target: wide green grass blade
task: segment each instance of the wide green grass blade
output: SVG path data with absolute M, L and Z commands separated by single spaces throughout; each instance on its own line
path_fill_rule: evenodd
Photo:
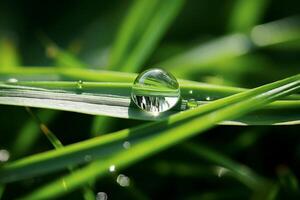
M 182 81 L 181 90 L 181 101 L 174 109 L 157 116 L 152 115 L 139 109 L 130 101 L 131 83 L 89 82 L 28 82 L 6 83 L 0 84 L 0 104 L 11 105 L 35 107 L 53 109 L 76 112 L 95 115 L 104 115 L 113 117 L 126 118 L 145 120 L 162 120 L 173 114 L 187 109 L 187 100 L 192 99 L 198 100 L 199 105 L 207 104 L 207 100 L 218 99 L 230 95 L 232 91 L 230 87 L 228 88 L 224 87 L 219 88 L 215 86 L 194 82 Z M 285 101 L 272 103 L 267 110 L 251 116 L 235 121 L 238 123 L 226 122 L 229 124 L 243 125 L 252 124 L 262 124 L 291 123 L 299 120 L 299 115 L 295 109 L 299 108 L 299 101 Z M 282 109 L 289 110 L 288 115 L 282 115 Z
M 136 150 L 132 156 L 148 155 L 142 150 L 145 148 L 150 151 L 154 150 L 157 151 L 169 145 L 174 144 L 185 138 L 185 139 L 197 133 L 201 130 L 203 131 L 221 121 L 227 119 L 236 118 L 246 113 L 254 110 L 281 97 L 283 95 L 287 95 L 299 89 L 300 75 L 299 75 L 282 80 L 254 89 L 224 98 L 197 108 L 173 115 L 163 121 L 146 124 L 135 128 L 122 130 L 113 134 L 106 135 L 68 146 L 63 149 L 44 153 L 32 156 L 23 160 L 8 164 L 2 168 L 0 177 L 1 181 L 10 181 L 41 173 L 54 170 L 72 164 L 85 162 L 84 156 L 90 155 L 95 159 L 102 157 L 109 158 L 108 152 L 112 153 L 123 149 L 122 146 L 124 139 L 128 139 L 135 148 L 142 148 L 140 154 Z M 111 164 L 123 162 L 125 157 L 119 157 L 119 161 L 116 156 L 111 162 Z M 121 154 L 131 152 L 133 148 L 126 151 L 121 151 Z M 140 147 L 140 141 L 144 141 Z M 33 165 L 35 170 L 31 170 Z M 153 139 L 148 141 L 149 137 Z M 55 165 L 51 164 L 55 161 Z
M 243 115 L 277 99 L 282 96 L 290 94 L 300 90 L 300 75 L 292 77 L 242 93 L 228 97 L 202 107 L 187 111 L 170 117 L 167 121 L 150 124 L 145 125 L 131 129 L 125 129 L 107 137 L 103 136 L 102 141 L 97 144 L 96 139 L 86 141 L 86 145 L 90 142 L 94 148 L 93 155 L 81 146 L 78 152 L 78 147 L 83 143 L 71 145 L 60 151 L 45 153 L 10 164 L 3 168 L 0 176 L 2 181 L 6 178 L 7 181 L 17 175 L 22 176 L 29 172 L 28 167 L 34 167 L 44 173 L 46 170 L 40 165 L 48 163 L 51 157 L 57 160 L 55 167 L 63 160 L 66 161 L 71 152 L 74 153 L 72 161 L 74 162 L 74 155 L 78 156 L 77 162 L 82 161 L 82 156 L 87 154 L 99 158 L 99 152 L 94 152 L 98 148 L 103 148 L 103 158 L 73 173 L 55 181 L 39 189 L 25 197 L 24 199 L 32 199 L 47 197 L 56 197 L 71 191 L 91 180 L 104 175 L 108 173 L 108 170 L 111 165 L 115 165 L 117 169 L 123 168 L 141 159 L 163 150 L 169 147 L 204 131 L 212 127 L 218 122 Z M 125 138 L 132 144 L 131 148 L 124 150 L 121 145 Z M 63 188 L 62 181 L 68 186 L 68 192 Z M 166 129 L 161 129 L 165 122 L 169 125 Z M 107 142 L 105 140 L 111 141 L 106 145 L 102 146 L 100 145 Z M 111 142 L 114 140 L 119 140 L 119 142 Z M 78 155 L 79 151 L 84 154 Z M 77 149 L 77 153 L 73 152 Z
M 48 67 L 44 66 L 42 67 L 19 67 L 11 69 L 0 70 L 0 81 L 10 81 L 10 79 L 16 79 L 20 81 L 74 81 L 80 81 L 107 82 L 119 82 L 133 83 L 137 75 L 136 73 L 132 73 L 111 71 L 101 70 L 81 69 L 75 68 L 71 70 L 67 69 L 52 67 Z M 206 85 L 217 91 L 227 91 L 228 95 L 240 92 L 247 90 L 239 87 L 232 87 L 202 83 L 202 85 Z M 183 83 L 192 85 L 198 82 L 196 82 L 178 79 L 181 86 Z M 294 95 L 285 98 L 299 100 L 300 98 L 298 95 Z

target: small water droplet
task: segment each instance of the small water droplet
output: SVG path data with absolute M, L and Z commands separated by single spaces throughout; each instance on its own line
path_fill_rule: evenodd
M 117 181 L 117 182 L 120 186 L 124 187 L 128 187 L 130 184 L 130 178 L 122 174 L 120 174 L 119 176 L 118 174 Z
M 18 79 L 14 78 L 9 78 L 7 81 L 7 82 L 12 83 L 17 83 L 18 81 Z
M 85 154 L 84 159 L 86 162 L 90 162 L 92 160 L 92 156 L 90 155 L 86 155 Z
M 193 94 L 193 90 L 191 90 L 190 89 L 189 94 Z
M 225 175 L 225 174 L 229 172 L 230 171 L 226 168 L 222 167 L 217 167 L 216 170 L 217 176 L 220 178 Z
M 179 85 L 175 77 L 169 73 L 160 69 L 151 69 L 143 72 L 136 78 L 133 85 L 132 90 L 131 96 L 133 101 L 137 106 L 143 110 L 157 115 L 162 112 L 169 110 L 175 106 L 180 98 L 180 90 Z
M 78 89 L 82 89 L 83 87 L 83 81 L 81 80 L 80 79 L 77 83 L 77 85 Z
M 111 165 L 109 168 L 110 173 L 111 172 L 115 172 L 116 167 L 114 166 L 116 165 Z
M 98 192 L 96 196 L 96 200 L 107 200 L 108 198 L 107 194 L 104 192 Z
M 68 190 L 68 187 L 66 182 L 64 178 L 62 181 L 63 188 L 66 190 Z
M 9 160 L 10 156 L 10 155 L 9 151 L 5 150 L 6 149 L 1 149 L 0 152 L 0 162 L 5 162 Z
M 125 149 L 129 149 L 131 147 L 131 143 L 129 141 L 125 141 L 123 144 L 123 146 Z
M 187 108 L 189 109 L 193 109 L 197 107 L 198 105 L 197 101 L 194 99 L 189 99 L 187 102 Z
M 206 96 L 206 101 L 210 101 L 211 99 L 212 98 L 208 96 L 207 98 Z

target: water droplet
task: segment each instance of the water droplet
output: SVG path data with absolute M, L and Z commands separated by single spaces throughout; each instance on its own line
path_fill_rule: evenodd
M 225 174 L 229 172 L 230 171 L 226 168 L 222 167 L 217 167 L 216 170 L 217 176 L 220 178 L 225 175 Z
M 190 89 L 189 94 L 193 94 L 193 90 L 191 90 Z
M 68 190 L 68 187 L 66 182 L 64 178 L 62 181 L 63 188 L 66 190 Z
M 86 162 L 90 162 L 92 160 L 92 156 L 90 155 L 86 155 L 85 154 L 84 159 Z
M 121 186 L 124 187 L 128 187 L 130 185 L 130 181 L 129 177 L 126 176 L 122 174 L 118 175 L 117 179 L 117 183 Z
M 80 79 L 77 83 L 77 85 L 78 89 L 82 89 L 83 87 L 83 81 L 81 80 Z
M 8 161 L 10 157 L 10 153 L 6 150 L 5 149 L 1 149 L 0 152 L 0 162 L 4 162 Z
M 193 109 L 197 107 L 198 105 L 197 101 L 194 99 L 189 99 L 187 102 L 187 108 L 189 109 Z
M 175 77 L 169 73 L 160 69 L 151 69 L 143 72 L 136 78 L 133 85 L 132 90 L 131 96 L 133 101 L 137 106 L 143 110 L 151 113 L 157 115 L 162 112 L 169 110 L 175 106 L 180 98 L 180 90 L 179 85 Z
M 123 146 L 125 149 L 129 149 L 131 147 L 131 143 L 129 141 L 125 141 L 123 144 Z
M 210 101 L 211 99 L 212 98 L 208 96 L 207 98 L 206 96 L 206 101 Z
M 7 82 L 12 83 L 17 83 L 18 81 L 18 79 L 14 78 L 9 78 L 7 81 Z
M 108 198 L 107 194 L 104 192 L 98 192 L 96 196 L 96 200 L 107 200 Z
M 115 167 L 116 169 L 115 165 L 111 165 L 109 168 L 110 173 L 111 172 L 115 172 Z

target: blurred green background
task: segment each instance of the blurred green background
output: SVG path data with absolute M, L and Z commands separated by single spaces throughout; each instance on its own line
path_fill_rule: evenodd
M 137 36 L 151 25 L 151 19 L 158 18 L 160 22 L 172 15 L 165 25 L 154 25 L 151 36 L 160 31 L 156 39 L 145 39 L 145 44 L 132 55 L 139 40 L 133 41 L 127 53 L 119 62 L 110 60 L 118 39 L 122 38 L 122 26 L 129 27 L 128 19 L 129 11 L 136 2 L 131 0 L 91 1 L 39 1 L 35 0 L 19 1 L 1 1 L 0 3 L 0 70 L 12 65 L 21 66 L 51 66 L 68 67 L 72 64 L 94 69 L 110 69 L 118 71 L 138 72 L 153 66 L 162 67 L 182 78 L 215 84 L 251 88 L 299 73 L 300 37 L 300 2 L 295 0 L 206 0 L 166 1 L 165 5 L 143 10 L 145 19 L 140 19 L 140 26 L 135 29 Z M 184 145 L 180 144 L 134 165 L 123 171 L 131 180 L 130 187 L 122 187 L 116 184 L 114 174 L 101 179 L 92 187 L 95 195 L 99 192 L 106 192 L 109 199 L 194 199 L 256 199 L 255 192 L 230 175 L 222 177 L 218 164 L 192 153 Z M 276 181 L 281 187 L 275 199 L 300 199 L 298 181 L 300 177 L 300 146 L 299 125 L 292 126 L 255 126 L 249 127 L 227 126 L 219 126 L 193 139 L 193 143 L 203 144 L 248 167 L 262 176 Z M 10 160 L 48 150 L 53 148 L 23 108 L 10 106 L 0 106 L 0 149 L 7 149 L 11 154 Z M 84 140 L 95 135 L 95 121 L 92 116 L 74 113 L 48 111 L 35 109 L 39 116 L 50 128 L 64 145 Z M 3 193 L 3 199 L 14 199 L 28 193 L 37 187 L 68 171 L 8 184 Z M 136 120 L 115 119 L 106 123 L 100 134 L 144 123 Z M 82 199 L 80 190 L 65 196 L 60 199 Z M 172 8 L 171 3 L 178 4 L 176 8 Z M 65 57 L 60 55 L 59 51 L 65 52 Z M 267 24 L 262 30 L 260 24 Z M 176 10 L 168 15 L 170 9 Z M 39 134 L 29 134 L 35 131 Z

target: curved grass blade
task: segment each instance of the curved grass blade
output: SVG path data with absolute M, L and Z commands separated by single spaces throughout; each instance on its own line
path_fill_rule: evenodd
M 222 167 L 222 168 L 219 169 L 219 173 L 223 173 L 220 175 L 224 175 L 224 171 L 226 173 L 231 172 L 235 177 L 237 179 L 253 190 L 257 189 L 268 183 L 268 181 L 254 172 L 249 168 L 236 162 L 212 149 L 209 148 L 202 145 L 198 145 L 193 143 L 186 143 L 182 145 L 183 149 L 187 150 L 187 151 L 207 160 L 208 160 Z
M 161 129 L 163 124 L 162 122 L 153 123 L 134 128 L 130 130 L 126 129 L 111 135 L 120 141 L 102 146 L 103 154 L 101 159 L 73 173 L 44 186 L 25 197 L 24 199 L 31 199 L 47 197 L 57 197 L 68 192 L 70 192 L 88 181 L 93 180 L 108 173 L 109 165 L 114 165 L 119 169 L 123 168 L 153 154 L 163 150 L 169 147 L 193 136 L 199 134 L 212 127 L 218 122 L 230 118 L 234 118 L 243 115 L 275 100 L 283 96 L 299 91 L 300 87 L 300 75 L 295 76 L 242 93 L 219 100 L 205 106 L 174 115 L 164 122 L 170 125 L 165 129 Z M 11 178 L 16 175 L 19 167 L 19 171 L 18 175 L 25 175 L 21 173 L 30 165 L 35 166 L 35 169 L 41 169 L 37 165 L 46 164 L 53 155 L 57 155 L 56 159 L 60 158 L 68 158 L 68 153 L 77 149 L 80 144 L 76 144 L 65 148 L 65 156 L 59 156 L 59 153 L 63 153 L 63 150 L 55 152 L 44 153 L 18 162 L 12 163 L 3 168 L 0 175 L 2 182 L 4 177 L 8 178 L 10 173 Z M 121 148 L 123 139 L 127 139 L 132 144 L 131 148 L 124 151 L 122 147 Z M 101 147 L 102 139 L 101 143 L 93 144 L 94 150 Z M 81 152 L 86 154 L 88 152 L 81 147 L 75 155 Z M 68 191 L 64 190 L 62 186 L 62 181 L 67 185 Z M 86 144 L 93 141 L 96 142 L 96 138 L 86 142 Z M 100 151 L 92 156 L 99 156 Z M 112 141 L 111 137 L 104 140 Z
M 133 49 L 132 52 L 125 61 L 120 69 L 121 71 L 125 71 L 132 72 L 137 71 L 142 65 L 153 51 L 162 37 L 173 20 L 177 15 L 183 6 L 184 0 L 167 0 L 159 2 L 161 3 L 157 6 L 158 8 L 154 16 L 152 17 L 150 22 L 146 28 L 145 31 L 136 45 Z
M 119 32 L 111 54 L 110 65 L 110 69 L 117 69 L 121 71 L 129 71 L 131 72 L 136 71 L 151 53 L 164 33 L 178 13 L 183 4 L 184 0 L 173 0 L 159 1 L 155 0 L 151 1 L 143 0 L 135 1 L 123 23 Z
M 158 2 L 157 0 L 150 1 L 144 0 L 136 1 L 132 4 L 128 14 L 126 16 L 117 35 L 115 42 L 112 48 L 110 59 L 110 63 L 109 65 L 111 69 L 117 68 L 123 63 L 130 51 L 131 46 L 133 46 L 133 42 L 138 38 L 147 23 L 146 23 L 151 17 L 154 12 L 155 7 Z
M 232 119 L 259 108 L 266 104 L 279 98 L 284 95 L 288 95 L 299 90 L 300 79 L 299 75 L 282 80 L 254 89 L 224 98 L 197 108 L 169 116 L 166 120 L 146 124 L 135 128 L 122 130 L 115 133 L 99 137 L 75 144 L 67 146 L 63 149 L 43 153 L 7 164 L 0 169 L 0 182 L 12 181 L 51 171 L 60 169 L 67 166 L 86 162 L 84 156 L 89 155 L 94 159 L 102 158 L 99 162 L 92 165 L 100 168 L 102 173 L 106 172 L 108 163 L 122 165 L 143 157 L 147 155 L 161 150 L 172 144 L 178 143 L 180 141 L 207 129 L 224 120 Z M 122 144 L 126 139 L 132 143 L 132 147 L 124 152 Z M 115 157 L 110 156 L 116 152 L 120 152 Z M 103 159 L 107 160 L 104 165 Z

